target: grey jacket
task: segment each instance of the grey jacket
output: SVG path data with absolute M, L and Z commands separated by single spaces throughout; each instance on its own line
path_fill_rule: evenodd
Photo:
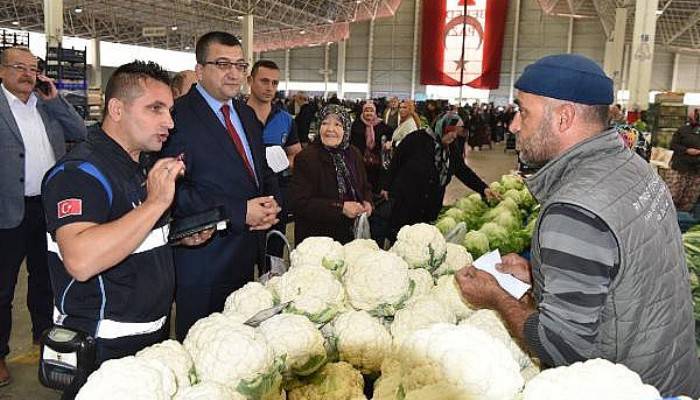
M 0 89 L 0 160 L 2 160 L 0 164 L 0 229 L 8 229 L 16 227 L 20 224 L 24 215 L 24 155 L 25 151 L 23 139 L 13 115 L 4 92 Z M 65 154 L 65 144 L 66 140 L 77 141 L 83 141 L 87 135 L 86 127 L 82 119 L 72 106 L 61 96 L 50 101 L 37 100 L 37 108 L 42 118 L 49 141 L 53 149 L 56 161 Z
M 700 394 L 700 365 L 697 358 L 694 333 L 693 308 L 689 285 L 689 276 L 674 207 L 668 188 L 650 166 L 632 152 L 624 148 L 614 130 L 609 130 L 578 144 L 548 164 L 527 181 L 528 187 L 542 205 L 542 212 L 555 203 L 572 204 L 592 212 L 606 223 L 617 241 L 620 259 L 619 270 L 611 285 L 600 318 L 601 324 L 596 342 L 601 357 L 623 364 L 639 374 L 644 382 L 657 387 L 664 396 L 685 394 L 697 398 Z M 542 234 L 538 225 L 532 244 L 532 261 L 535 297 L 540 297 L 545 280 L 539 268 L 540 252 L 538 237 Z

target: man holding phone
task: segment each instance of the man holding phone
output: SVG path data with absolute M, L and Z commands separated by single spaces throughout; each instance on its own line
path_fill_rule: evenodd
M 27 257 L 28 281 L 27 303 L 32 322 L 32 339 L 37 343 L 43 331 L 51 325 L 52 295 L 46 257 L 46 230 L 41 201 L 41 181 L 44 174 L 65 152 L 66 140 L 81 141 L 86 137 L 86 128 L 81 118 L 69 103 L 61 97 L 51 79 L 39 73 L 37 58 L 25 47 L 13 47 L 4 50 L 0 58 L 0 76 L 2 83 L 0 90 L 0 154 L 0 236 L 0 281 L 0 386 L 8 385 L 10 378 L 4 359 L 10 351 L 8 345 L 11 329 L 11 311 L 15 285 L 21 263 Z M 45 91 L 35 90 L 37 82 L 43 82 Z

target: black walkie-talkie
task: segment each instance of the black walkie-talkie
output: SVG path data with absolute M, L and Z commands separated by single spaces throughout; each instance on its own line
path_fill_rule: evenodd
M 41 340 L 41 354 L 38 373 L 41 384 L 52 389 L 65 390 L 78 385 L 77 390 L 86 381 L 88 376 L 92 373 L 95 367 L 96 352 L 95 347 L 95 339 L 85 333 L 59 326 L 54 326 L 43 333 Z

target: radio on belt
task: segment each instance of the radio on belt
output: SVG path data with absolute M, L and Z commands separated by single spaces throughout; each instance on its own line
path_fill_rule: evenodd
M 43 333 L 41 340 L 41 354 L 39 366 L 39 379 L 42 385 L 52 389 L 65 390 L 73 383 L 81 385 L 85 382 L 90 373 L 94 370 L 95 356 L 95 339 L 84 333 L 63 327 L 55 326 Z

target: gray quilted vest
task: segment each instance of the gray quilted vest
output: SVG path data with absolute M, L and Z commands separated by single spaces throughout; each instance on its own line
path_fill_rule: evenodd
M 694 333 L 693 308 L 689 285 L 689 277 L 674 206 L 668 189 L 655 171 L 638 156 L 623 147 L 615 130 L 608 130 L 576 145 L 562 155 L 546 164 L 538 173 L 527 179 L 529 189 L 541 204 L 543 213 L 553 203 L 567 203 L 581 207 L 600 217 L 610 228 L 619 245 L 620 269 L 611 287 L 601 316 L 602 321 L 597 340 L 599 353 L 602 357 L 625 365 L 639 374 L 644 382 L 655 386 L 665 396 L 685 394 L 697 398 L 700 394 L 700 364 L 697 357 Z M 535 297 L 540 302 L 544 279 L 539 269 L 540 253 L 538 237 L 535 233 L 532 242 L 532 263 Z

